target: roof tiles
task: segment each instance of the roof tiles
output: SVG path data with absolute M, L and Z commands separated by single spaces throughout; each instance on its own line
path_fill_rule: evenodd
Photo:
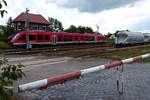
M 29 13 L 29 22 L 35 23 L 46 24 L 50 24 L 42 15 L 38 14 L 33 14 Z M 13 22 L 21 22 L 19 21 L 24 22 L 26 21 L 26 14 L 24 13 L 22 13 L 14 19 Z

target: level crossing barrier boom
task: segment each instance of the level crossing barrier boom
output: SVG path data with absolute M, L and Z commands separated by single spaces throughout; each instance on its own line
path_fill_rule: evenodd
M 112 68 L 118 66 L 125 64 L 127 64 L 138 60 L 143 59 L 150 57 L 150 54 L 143 54 L 145 55 L 138 56 L 131 58 L 130 58 L 123 60 L 111 62 L 111 63 L 98 66 L 94 67 L 81 70 L 74 72 L 69 73 L 62 75 L 58 76 L 45 79 L 36 81 L 34 82 L 29 83 L 21 85 L 19 85 L 18 90 L 18 91 L 22 92 L 20 91 L 24 91 L 36 88 L 45 89 L 48 87 L 46 86 L 51 86 L 57 84 L 62 84 L 66 83 L 66 81 L 74 79 L 79 79 L 80 77 L 90 73 L 93 73 L 98 71 Z

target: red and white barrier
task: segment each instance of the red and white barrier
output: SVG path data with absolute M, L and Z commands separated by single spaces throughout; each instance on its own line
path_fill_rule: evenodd
M 95 72 L 102 70 L 111 68 L 117 66 L 124 64 L 130 63 L 136 61 L 140 59 L 144 59 L 150 57 L 150 54 L 146 54 L 141 56 L 136 56 L 136 57 L 123 60 L 119 61 L 116 61 L 109 64 L 102 65 L 90 68 L 81 70 L 79 71 L 66 74 L 50 78 L 37 81 L 21 85 L 19 85 L 18 90 L 19 91 L 24 91 L 36 88 L 45 89 L 46 89 L 48 85 L 53 85 L 57 84 L 61 83 L 59 84 L 63 84 L 68 80 L 75 79 L 79 79 L 81 75 L 82 77 L 83 75 Z

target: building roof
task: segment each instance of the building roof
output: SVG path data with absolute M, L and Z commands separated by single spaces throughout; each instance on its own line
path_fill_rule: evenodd
M 50 24 L 42 15 L 38 14 L 33 14 L 29 13 L 29 22 L 35 23 L 46 24 Z M 24 13 L 22 13 L 16 17 L 13 21 L 14 22 L 25 22 L 26 20 L 26 14 Z

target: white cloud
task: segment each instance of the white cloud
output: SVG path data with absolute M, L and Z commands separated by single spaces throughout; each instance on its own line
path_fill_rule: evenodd
M 30 13 L 38 13 L 38 12 L 42 15 L 47 19 L 48 17 L 52 17 L 56 18 L 62 22 L 65 28 L 67 28 L 71 25 L 76 25 L 76 26 L 80 25 L 89 26 L 96 30 L 96 24 L 100 26 L 100 32 L 105 33 L 110 32 L 114 32 L 117 30 L 127 29 L 134 31 L 138 31 L 132 26 L 136 27 L 137 23 L 138 25 L 139 29 L 138 30 L 143 31 L 146 30 L 142 27 L 140 30 L 140 25 L 139 23 L 143 21 L 146 22 L 145 20 L 150 20 L 150 15 L 149 10 L 150 8 L 149 3 L 150 5 L 150 0 L 145 0 L 139 1 L 135 3 L 131 6 L 132 5 L 128 5 L 118 8 L 112 9 L 97 13 L 83 13 L 79 12 L 77 8 L 67 9 L 68 8 L 63 8 L 58 6 L 54 3 L 54 0 L 50 0 L 53 1 L 53 2 L 49 3 L 46 2 L 46 0 L 14 0 L 10 0 L 8 3 L 7 9 L 8 13 L 3 19 L 0 19 L 0 24 L 5 24 L 8 19 L 9 16 L 12 16 L 14 18 L 20 14 L 20 13 L 25 11 L 26 7 L 30 9 Z M 62 3 L 67 2 L 67 0 L 59 0 L 55 2 Z M 135 29 L 135 30 L 131 30 L 133 29 Z

